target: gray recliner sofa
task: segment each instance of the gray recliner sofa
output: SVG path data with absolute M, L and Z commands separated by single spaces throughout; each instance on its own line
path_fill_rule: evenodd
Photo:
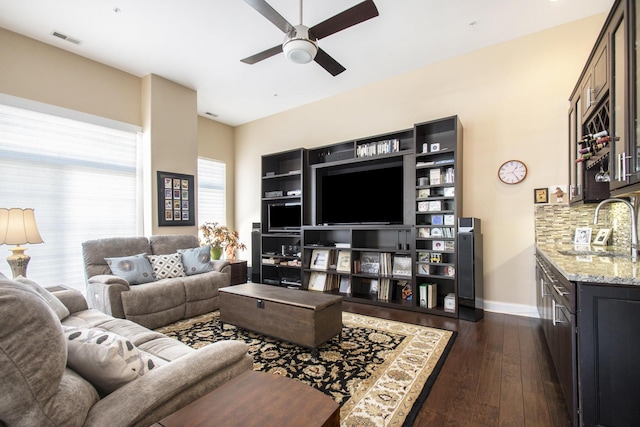
M 74 290 L 47 292 L 37 291 L 21 282 L 8 279 L 0 273 L 0 393 L 0 426 L 19 427 L 77 427 L 82 426 L 109 427 L 147 427 L 204 395 L 238 375 L 254 368 L 247 344 L 239 341 L 219 341 L 196 350 L 176 340 L 125 319 L 117 319 L 88 307 L 81 293 Z M 81 331 L 96 338 L 79 340 Z
M 227 261 L 211 261 L 213 271 L 183 277 L 167 278 L 146 283 L 133 285 L 123 278 L 113 274 L 105 258 L 133 256 L 139 254 L 157 255 L 172 254 L 180 250 L 200 247 L 198 237 L 194 235 L 155 235 L 150 237 L 120 237 L 91 240 L 84 242 L 82 246 L 85 273 L 87 282 L 86 293 L 89 306 L 117 318 L 125 318 L 152 329 L 172 323 L 176 321 L 214 311 L 219 308 L 219 288 L 230 285 L 231 267 Z

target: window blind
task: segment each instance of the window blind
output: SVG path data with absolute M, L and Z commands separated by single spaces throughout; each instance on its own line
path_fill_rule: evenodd
M 140 140 L 138 132 L 121 130 L 0 104 L 0 207 L 34 208 L 37 225 L 45 243 L 26 246 L 31 259 L 27 272 L 28 277 L 45 286 L 63 284 L 85 292 L 85 283 L 81 245 L 83 241 L 96 238 L 139 235 L 142 231 L 141 223 Z M 5 263 L 0 268 L 7 276 L 11 276 L 10 267 Z
M 226 164 L 220 161 L 199 157 L 198 164 L 198 226 L 205 222 L 217 222 L 226 225 Z

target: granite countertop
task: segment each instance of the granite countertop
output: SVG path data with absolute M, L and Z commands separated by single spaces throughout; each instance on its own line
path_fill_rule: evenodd
M 601 283 L 625 285 L 640 285 L 640 256 L 638 262 L 632 262 L 630 257 L 628 248 L 587 246 L 537 244 L 536 248 L 542 256 L 570 281 L 592 283 Z

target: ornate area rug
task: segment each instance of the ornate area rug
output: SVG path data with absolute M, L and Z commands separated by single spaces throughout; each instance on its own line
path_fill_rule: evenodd
M 254 370 L 269 372 L 290 377 L 310 385 L 331 396 L 341 407 L 341 426 L 410 426 L 425 400 L 455 338 L 455 332 L 343 312 L 342 338 L 336 337 L 319 347 L 316 361 L 312 360 L 310 349 L 259 334 L 228 324 L 220 325 L 218 311 L 162 327 L 158 331 L 196 348 L 221 340 L 236 339 L 246 342 L 254 359 Z

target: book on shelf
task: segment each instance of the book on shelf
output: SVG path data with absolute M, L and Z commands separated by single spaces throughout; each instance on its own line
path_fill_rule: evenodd
M 369 292 L 368 292 L 370 296 L 374 296 L 377 298 L 379 291 L 379 283 L 377 279 L 371 279 L 369 282 Z
M 361 254 L 360 265 L 360 270 L 362 273 L 373 274 L 378 274 L 380 270 L 379 254 L 375 252 L 364 252 Z
M 444 197 L 455 197 L 455 187 L 444 187 L 443 192 Z
M 308 290 L 317 291 L 324 291 L 327 278 L 327 273 L 314 271 L 315 272 L 311 272 L 308 286 Z
M 431 215 L 431 224 L 434 225 L 443 225 L 443 215 Z
M 340 272 L 344 272 L 348 273 L 351 272 L 351 251 L 347 250 L 339 250 L 337 258 L 336 271 Z
M 429 171 L 429 181 L 430 185 L 437 185 L 441 184 L 441 172 L 440 168 L 434 168 Z
M 429 275 L 430 273 L 430 265 L 428 264 L 419 264 L 418 267 L 418 274 L 423 275 Z
M 437 303 L 437 284 L 433 283 L 422 283 L 419 288 L 420 297 L 419 302 L 419 306 L 425 308 L 432 308 L 436 307 Z
M 421 189 L 417 190 L 417 198 L 419 199 L 426 198 L 430 197 L 431 193 L 430 189 Z
M 382 275 L 389 275 L 392 270 L 392 254 L 390 253 L 380 253 L 379 255 L 380 265 L 379 274 Z
M 428 210 L 431 211 L 441 211 L 442 209 L 442 202 L 438 200 L 439 201 L 429 201 L 428 204 Z
M 430 228 L 426 227 L 419 227 L 418 230 L 418 237 L 421 238 L 426 238 L 430 237 Z
M 425 212 L 429 211 L 429 202 L 425 201 L 419 201 L 417 207 L 419 212 Z
M 351 281 L 349 276 L 340 276 L 339 292 L 343 294 L 351 294 Z
M 435 162 L 436 165 L 447 164 L 454 163 L 454 159 L 450 158 L 452 159 L 444 159 L 436 161 Z
M 441 253 L 437 253 L 433 252 L 431 253 L 430 254 L 430 262 L 433 263 L 441 263 L 442 261 L 442 255 Z
M 455 225 L 455 216 L 452 214 L 445 214 L 443 219 L 444 221 L 444 225 Z
M 455 242 L 451 240 L 444 242 L 444 247 L 445 251 L 455 251 Z
M 351 248 L 351 243 L 345 242 L 336 242 L 335 245 L 336 248 Z
M 455 179 L 454 172 L 454 168 L 452 167 L 450 167 L 446 169 L 443 177 L 444 179 L 444 183 L 449 184 L 450 184 L 454 183 Z
M 418 253 L 418 261 L 421 262 L 429 262 L 430 260 L 430 252 L 422 251 Z
M 443 251 L 445 247 L 445 242 L 440 240 L 434 240 L 432 243 L 432 249 L 438 251 Z
M 391 282 L 390 279 L 381 279 L 378 294 L 378 300 L 381 301 L 389 301 L 389 297 L 390 287 Z
M 443 229 L 438 227 L 435 227 L 431 228 L 431 237 L 443 237 Z
M 393 259 L 393 276 L 411 276 L 412 272 L 412 261 L 410 256 L 396 255 Z
M 323 249 L 313 249 L 310 264 L 310 269 L 315 270 L 327 270 L 331 262 L 330 256 L 332 251 Z

